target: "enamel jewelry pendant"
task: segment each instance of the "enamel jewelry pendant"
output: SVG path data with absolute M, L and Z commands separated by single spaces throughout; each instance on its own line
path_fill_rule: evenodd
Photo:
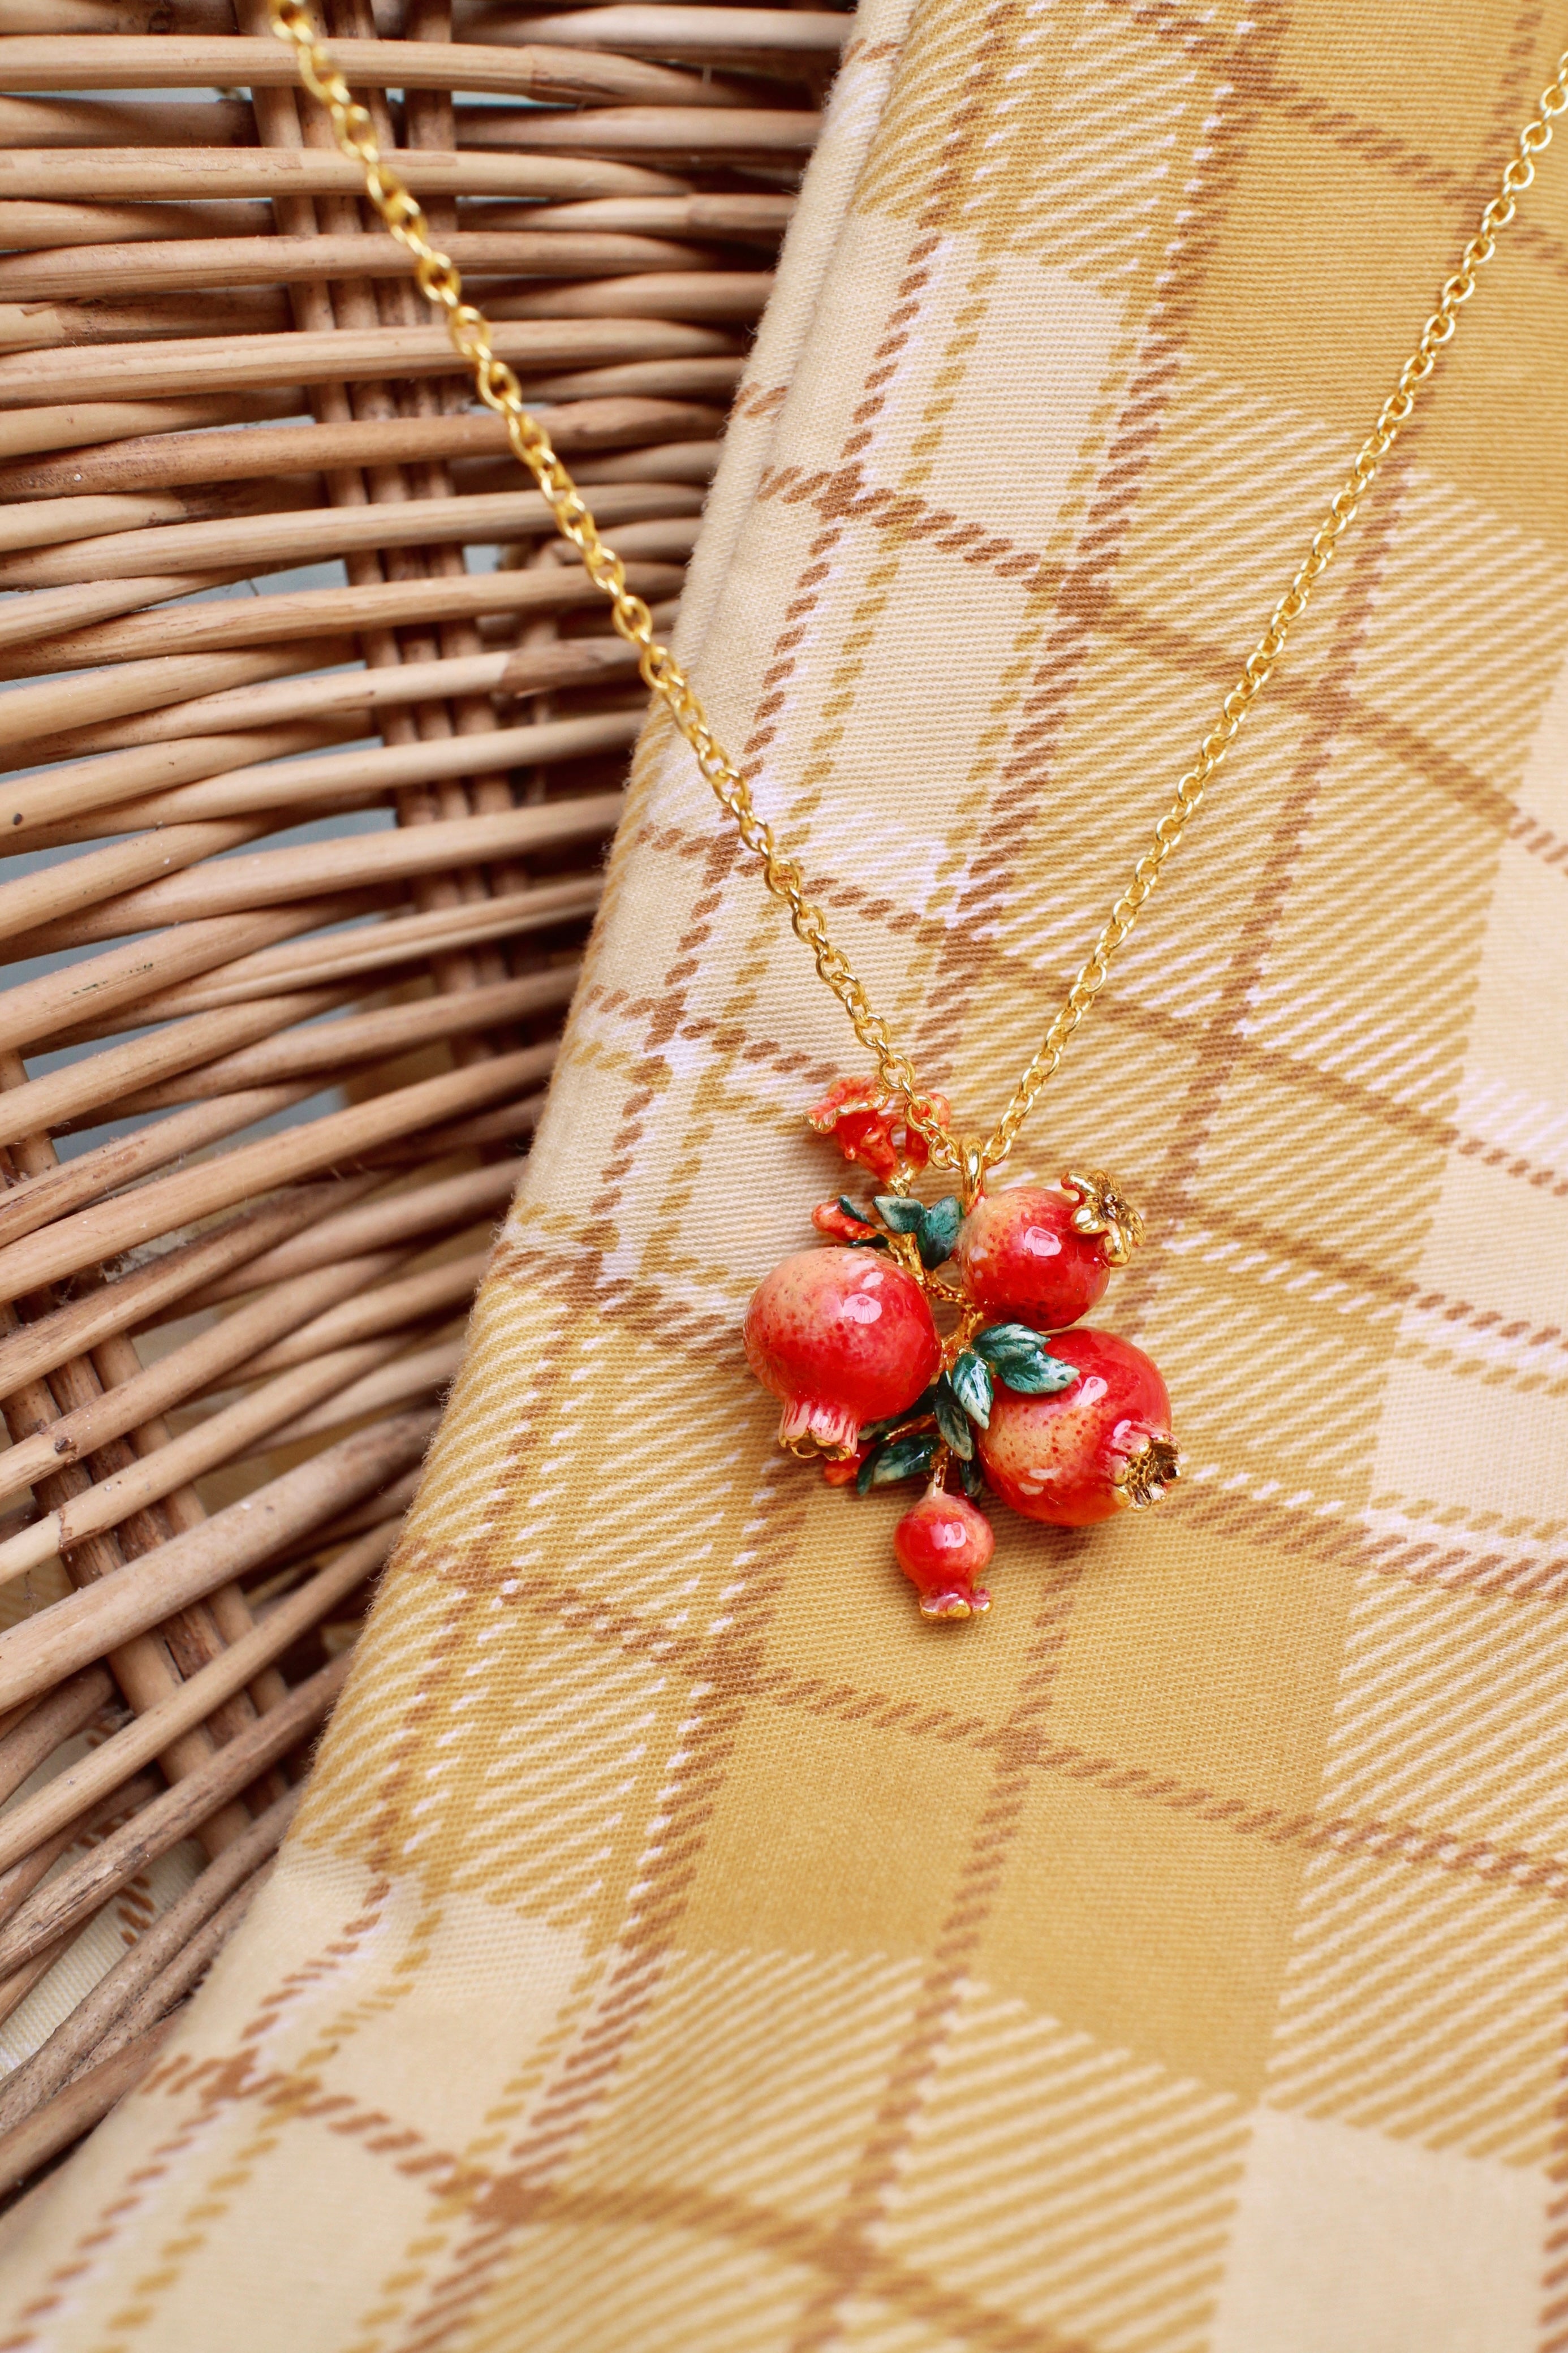
M 1017 1187 L 964 1207 L 956 1195 L 922 1204 L 910 1191 L 930 1148 L 872 1083 L 843 1079 L 807 1114 L 813 1126 L 887 1187 L 863 1208 L 844 1195 L 816 1208 L 811 1221 L 830 1245 L 786 1258 L 756 1290 L 743 1325 L 747 1358 L 760 1383 L 782 1401 L 779 1442 L 800 1456 L 819 1458 L 827 1482 L 858 1490 L 920 1479 L 926 1492 L 894 1532 L 895 1556 L 931 1620 L 965 1620 L 987 1610 L 991 1595 L 980 1582 L 996 1542 L 981 1503 L 989 1491 L 1029 1520 L 1077 1528 L 1155 1504 L 1180 1475 L 1164 1381 L 1146 1354 L 1107 1330 L 1077 1326 L 1143 1236 L 1141 1218 L 1104 1174 L 1066 1173 L 1057 1187 Z

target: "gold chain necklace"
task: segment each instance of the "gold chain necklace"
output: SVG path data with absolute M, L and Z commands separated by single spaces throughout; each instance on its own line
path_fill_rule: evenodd
M 816 1211 L 813 1223 L 840 1247 L 789 1259 L 762 1285 L 746 1320 L 747 1352 L 756 1374 L 784 1402 L 780 1439 L 799 1452 L 822 1454 L 829 1479 L 868 1487 L 929 1476 L 929 1493 L 896 1532 L 895 1550 L 930 1619 L 968 1618 L 989 1605 L 976 1580 L 994 1541 L 974 1502 L 986 1482 L 1028 1518 L 1077 1526 L 1155 1501 L 1178 1473 L 1164 1388 L 1148 1357 L 1109 1333 L 1074 1326 L 1142 1236 L 1142 1222 L 1108 1177 L 1068 1172 L 1057 1188 L 1013 1188 L 987 1200 L 986 1177 L 1002 1166 L 1252 708 L 1284 655 L 1289 636 L 1413 410 L 1568 103 L 1568 52 L 1564 52 L 1373 426 L 994 1126 L 986 1135 L 955 1127 L 945 1098 L 925 1090 L 806 890 L 801 867 L 757 812 L 746 779 L 715 734 L 699 696 L 653 624 L 509 364 L 496 358 L 488 321 L 464 296 L 458 269 L 432 242 L 425 213 L 383 155 L 369 111 L 354 99 L 302 0 L 268 0 L 272 30 L 293 47 L 301 81 L 327 111 L 339 149 L 363 168 L 368 201 L 412 258 L 422 294 L 444 316 L 454 348 L 611 609 L 615 629 L 637 650 L 643 681 L 660 700 L 876 1067 L 876 1084 L 844 1080 L 807 1116 L 890 1188 L 866 1208 L 843 1196 Z M 925 1206 L 911 1197 L 913 1178 L 928 1164 L 958 1174 L 962 1194 Z M 933 1304 L 956 1319 L 943 1337 L 932 1316 Z

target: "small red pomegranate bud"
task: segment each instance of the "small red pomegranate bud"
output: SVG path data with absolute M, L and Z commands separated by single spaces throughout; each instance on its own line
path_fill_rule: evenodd
M 755 1377 L 784 1403 L 779 1441 L 803 1455 L 817 1450 L 846 1460 L 857 1453 L 861 1423 L 897 1415 L 911 1404 L 935 1377 L 941 1364 L 941 1346 L 928 1302 L 918 1282 L 882 1254 L 832 1247 L 791 1256 L 767 1276 L 752 1301 L 744 1324 L 745 1352 Z
M 895 1529 L 894 1548 L 900 1567 L 918 1590 L 921 1613 L 931 1620 L 961 1620 L 984 1613 L 990 1606 L 990 1593 L 973 1580 L 987 1567 L 994 1550 L 994 1535 L 985 1516 L 969 1501 L 933 1486 Z
M 847 1242 L 863 1242 L 878 1235 L 878 1228 L 858 1214 L 841 1199 L 817 1205 L 811 1213 L 811 1222 L 816 1230 L 837 1240 Z
M 977 1433 L 977 1450 L 987 1478 L 1001 1498 L 1026 1518 L 1057 1525 L 1083 1526 L 1108 1518 L 1119 1510 L 1154 1503 L 1178 1475 L 1178 1458 L 1170 1440 L 1170 1407 L 1165 1385 L 1154 1364 L 1142 1351 L 1110 1332 L 1087 1327 L 1053 1335 L 1050 1354 L 1079 1369 L 1079 1377 L 1070 1386 L 1049 1395 L 1023 1396 L 996 1382 L 988 1428 Z
M 962 1279 L 972 1300 L 990 1317 L 1024 1323 L 1040 1331 L 1055 1331 L 1077 1322 L 1101 1297 L 1109 1282 L 1111 1264 L 1102 1236 L 1086 1236 L 1075 1227 L 1076 1198 L 1053 1187 L 1018 1187 L 982 1199 L 966 1217 L 954 1253 Z

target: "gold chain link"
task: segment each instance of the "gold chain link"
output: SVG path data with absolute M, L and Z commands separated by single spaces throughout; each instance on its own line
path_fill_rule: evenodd
M 294 47 L 301 81 L 328 111 L 340 150 L 363 170 L 367 197 L 390 232 L 414 256 L 416 280 L 427 301 L 443 312 L 455 350 L 471 372 L 479 399 L 505 420 L 511 449 L 539 484 L 562 535 L 576 549 L 590 577 L 610 602 L 616 630 L 639 651 L 640 675 L 664 704 L 743 844 L 759 860 L 766 888 L 788 908 L 791 923 L 876 1065 L 880 1081 L 927 1142 L 937 1166 L 962 1172 L 973 1188 L 1005 1159 L 1039 1092 L 1052 1077 L 1215 775 L 1285 651 L 1287 640 L 1455 330 L 1457 318 L 1535 175 L 1535 158 L 1551 143 L 1552 121 L 1568 107 L 1568 51 L 1518 140 L 1500 182 L 1348 475 L 1172 800 L 991 1135 L 983 1141 L 949 1127 L 827 929 L 826 917 L 807 893 L 801 868 L 756 811 L 747 782 L 714 733 L 702 704 L 670 650 L 655 638 L 648 607 L 626 587 L 623 563 L 599 534 L 593 514 L 539 420 L 528 411 L 515 371 L 494 355 L 489 322 L 464 297 L 459 271 L 431 242 L 426 214 L 383 156 L 369 112 L 356 100 L 319 35 L 306 0 L 268 0 L 272 30 Z

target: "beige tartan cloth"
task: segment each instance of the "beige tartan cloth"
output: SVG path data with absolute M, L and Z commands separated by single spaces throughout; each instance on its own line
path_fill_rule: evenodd
M 800 1109 L 856 1056 L 836 1009 L 663 726 L 652 727 L 547 1123 L 482 1294 L 467 1366 L 283 1867 L 153 2077 L 33 2205 L 6 2244 L 6 2349 L 548 2353 L 1539 2353 L 1568 2343 L 1568 153 L 1559 141 L 1411 431 L 1028 1136 L 1018 1174 L 1102 1158 L 1146 1198 L 1153 1243 L 1105 1306 L 1166 1368 L 1193 1478 L 1163 1512 L 1078 1536 L 1004 1521 L 990 1620 L 932 1630 L 890 1566 L 897 1491 L 855 1504 L 780 1454 L 736 1341 L 744 1300 L 838 1176 Z M 1560 4 L 1224 0 L 868 0 L 717 487 L 682 626 L 702 686 L 922 1071 L 977 1115 L 998 1104 L 1369 422 L 1568 30 Z

